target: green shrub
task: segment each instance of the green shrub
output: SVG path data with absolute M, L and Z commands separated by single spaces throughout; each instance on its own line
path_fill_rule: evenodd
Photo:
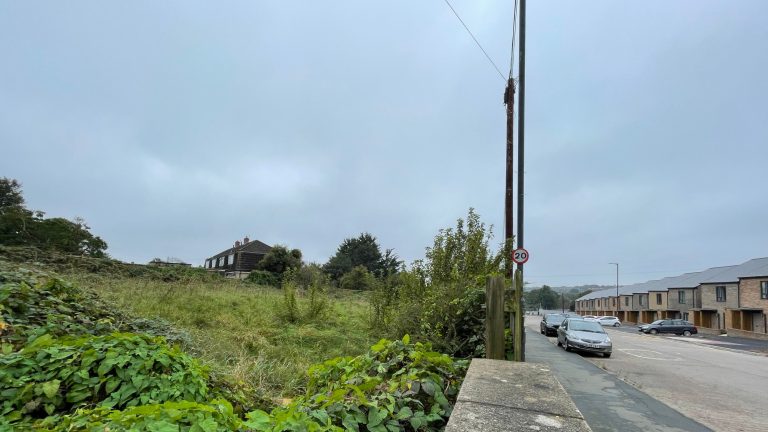
M 283 284 L 283 293 L 282 316 L 284 320 L 290 323 L 294 323 L 298 321 L 300 316 L 300 313 L 296 298 L 296 288 L 294 282 L 287 282 Z
M 279 408 L 272 412 L 272 423 L 279 426 L 279 420 L 288 414 L 299 412 L 305 413 L 320 425 L 329 429 L 333 426 L 347 430 L 379 432 L 394 431 L 437 431 L 443 429 L 451 412 L 468 363 L 461 361 L 455 361 L 443 354 L 433 352 L 428 344 L 410 344 L 409 336 L 405 336 L 402 340 L 392 341 L 382 340 L 371 348 L 367 353 L 357 357 L 335 358 L 309 369 L 310 379 L 306 395 L 285 408 Z
M 382 285 L 377 286 L 371 298 L 371 323 L 394 337 L 404 334 L 411 334 L 418 340 L 429 341 L 440 351 L 458 357 L 471 357 L 483 352 L 483 342 L 485 312 L 482 308 L 486 281 L 489 276 L 504 274 L 505 259 L 509 245 L 502 245 L 496 252 L 488 245 L 493 237 L 492 227 L 487 227 L 471 208 L 466 219 L 458 219 L 455 228 L 441 229 L 435 239 L 432 247 L 428 248 L 425 260 L 415 262 L 409 271 L 399 273 Z
M 138 405 L 178 400 L 201 402 L 206 400 L 208 389 L 206 384 L 207 372 L 193 359 L 176 348 L 168 347 L 162 338 L 130 334 L 115 333 L 107 336 L 70 337 L 55 339 L 49 335 L 42 336 L 19 351 L 0 356 L 0 392 L 4 399 L 0 408 L 0 415 L 12 422 L 29 416 L 38 418 L 68 412 L 75 407 L 94 404 L 106 408 L 124 408 Z
M 357 290 L 371 290 L 375 288 L 377 282 L 375 277 L 363 266 L 356 266 L 352 270 L 341 277 L 340 286 L 342 289 Z
M 246 277 L 245 281 L 259 285 L 277 287 L 279 287 L 281 282 L 281 278 L 278 274 L 267 271 L 261 270 L 254 270 Z
M 220 399 L 204 403 L 186 401 L 174 402 L 166 402 L 162 404 L 150 404 L 127 408 L 121 411 L 101 407 L 93 409 L 78 410 L 75 414 L 58 418 L 51 417 L 35 424 L 37 430 L 46 430 L 51 432 L 80 431 L 167 431 L 171 432 L 186 431 L 204 431 L 209 432 L 244 431 L 249 427 L 233 411 L 232 405 L 226 400 Z

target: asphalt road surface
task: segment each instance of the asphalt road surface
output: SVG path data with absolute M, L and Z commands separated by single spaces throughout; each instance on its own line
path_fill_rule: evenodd
M 557 378 L 571 397 L 589 425 L 595 432 L 622 431 L 630 432 L 637 431 L 709 431 L 710 429 L 678 412 L 595 365 L 587 359 L 578 354 L 566 352 L 552 342 L 556 338 L 548 338 L 540 334 L 538 328 L 540 317 L 526 317 L 526 361 L 544 363 L 548 364 Z M 616 353 L 605 361 L 612 361 Z
M 633 330 L 608 328 L 614 347 L 612 358 L 605 359 L 598 355 L 566 353 L 555 345 L 555 338 L 546 338 L 538 333 L 538 318 L 528 317 L 528 341 L 526 353 L 528 361 L 540 361 L 540 357 L 552 357 L 559 364 L 552 364 L 553 369 L 594 430 L 706 430 L 705 426 L 717 431 L 757 431 L 768 430 L 768 412 L 765 408 L 765 399 L 768 394 L 768 356 L 724 348 L 720 346 L 702 343 L 701 339 L 691 338 L 643 335 Z M 635 429 L 591 421 L 587 411 L 593 410 L 597 417 L 607 416 L 596 405 L 600 400 L 598 396 L 605 392 L 601 387 L 594 391 L 593 377 L 600 373 L 622 381 L 623 385 L 632 384 L 628 393 L 622 386 L 606 387 L 615 403 L 641 418 L 638 423 L 632 422 Z M 580 397 L 595 401 L 582 408 L 579 404 Z M 652 399 L 666 411 L 651 403 L 644 407 L 646 400 L 639 395 Z M 593 363 L 599 373 L 583 367 L 585 362 Z M 566 366 L 562 365 L 562 355 L 567 359 Z M 589 378 L 578 378 L 587 371 Z M 605 377 L 600 377 L 598 382 L 603 383 Z M 585 392 L 581 385 L 591 389 Z

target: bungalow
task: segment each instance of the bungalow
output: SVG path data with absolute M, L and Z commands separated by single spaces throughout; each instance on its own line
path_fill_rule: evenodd
M 257 240 L 251 240 L 246 236 L 241 243 L 238 239 L 233 246 L 205 260 L 204 268 L 210 271 L 229 273 L 233 273 L 239 275 L 252 271 L 265 255 L 272 249 L 269 245 Z

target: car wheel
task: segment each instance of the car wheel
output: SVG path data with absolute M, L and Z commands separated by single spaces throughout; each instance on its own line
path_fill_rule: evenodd
M 611 353 L 604 353 L 603 356 L 605 358 L 609 358 L 611 357 Z
M 658 333 L 658 330 L 654 329 L 652 329 L 648 332 L 653 335 L 654 335 Z
M 691 336 L 691 332 L 688 330 L 686 330 L 683 332 L 683 336 L 687 336 L 685 337 Z
M 619 327 L 620 326 L 620 322 L 619 324 L 618 322 L 613 325 L 615 327 Z
M 544 330 L 540 330 L 540 333 L 543 335 L 545 335 L 545 331 Z
M 557 346 L 562 346 L 562 344 L 559 339 L 558 337 L 557 342 Z

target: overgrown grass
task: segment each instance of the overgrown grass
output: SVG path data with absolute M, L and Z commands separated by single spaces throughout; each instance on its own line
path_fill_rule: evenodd
M 211 281 L 187 280 L 168 282 L 157 280 L 76 272 L 64 275 L 67 279 L 84 288 L 95 292 L 121 309 L 137 316 L 149 318 L 162 318 L 191 334 L 195 353 L 214 370 L 250 387 L 261 396 L 272 398 L 291 398 L 304 391 L 307 381 L 306 371 L 310 365 L 338 356 L 359 355 L 381 336 L 369 330 L 369 303 L 365 294 L 334 291 L 331 295 L 325 311 L 320 316 L 311 319 L 304 317 L 292 324 L 283 318 L 284 300 L 283 290 L 248 284 L 240 281 L 223 279 Z M 297 302 L 300 310 L 306 310 L 308 301 L 302 291 L 297 291 Z

